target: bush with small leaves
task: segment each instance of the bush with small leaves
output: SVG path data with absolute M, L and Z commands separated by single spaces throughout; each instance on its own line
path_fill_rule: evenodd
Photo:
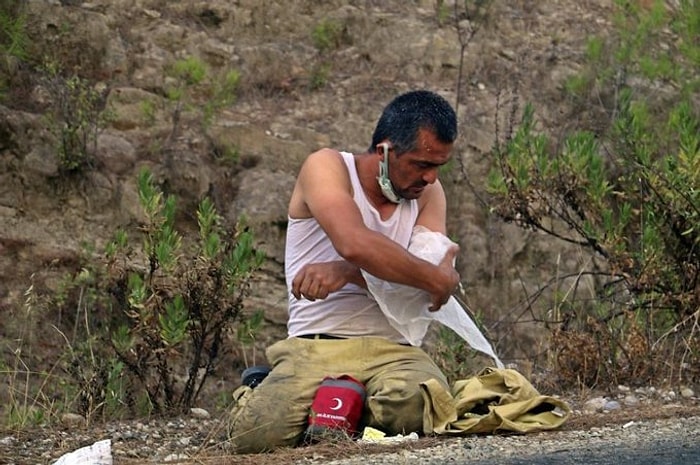
M 46 116 L 49 128 L 56 137 L 59 169 L 63 174 L 68 174 L 80 172 L 91 167 L 98 136 L 101 130 L 105 128 L 110 118 L 110 113 L 104 110 L 104 96 L 87 80 L 76 75 L 64 76 L 56 63 L 47 63 L 44 68 L 43 84 L 51 97 L 51 106 Z
M 252 234 L 240 223 L 234 232 L 227 231 L 212 202 L 206 197 L 200 204 L 197 214 L 199 229 L 199 242 L 194 251 L 184 252 L 181 237 L 174 225 L 175 201 L 172 196 L 165 198 L 155 185 L 149 172 L 142 171 L 138 184 L 141 204 L 148 220 L 144 227 L 142 251 L 146 266 L 141 269 L 128 269 L 117 266 L 130 252 L 122 237 L 110 247 L 110 263 L 117 282 L 126 282 L 125 297 L 119 305 L 129 318 L 129 322 L 112 333 L 111 342 L 117 357 L 146 390 L 150 404 L 157 411 L 178 410 L 192 406 L 209 375 L 214 371 L 225 336 L 242 321 L 243 300 L 248 291 L 252 274 L 262 263 L 263 255 L 254 249 Z M 185 370 L 177 377 L 177 370 Z
M 655 377 L 674 377 L 679 380 L 698 376 L 699 345 L 687 342 L 697 339 L 700 298 L 700 227 L 700 116 L 689 95 L 698 87 L 697 59 L 699 55 L 697 11 L 690 2 L 680 2 L 677 9 L 668 9 L 658 1 L 647 11 L 633 2 L 616 2 L 620 11 L 617 31 L 609 39 L 590 39 L 588 50 L 590 67 L 570 80 L 566 90 L 576 92 L 581 104 L 604 105 L 597 113 L 607 115 L 606 121 L 597 121 L 594 128 L 581 128 L 556 141 L 537 131 L 534 107 L 526 105 L 519 123 L 494 150 L 496 164 L 488 179 L 492 199 L 491 210 L 503 219 L 587 249 L 607 262 L 606 270 L 585 270 L 580 273 L 597 277 L 596 299 L 578 299 L 575 292 L 569 295 L 569 302 L 554 328 L 559 347 L 567 334 L 588 340 L 598 353 L 586 361 L 571 362 L 559 354 L 560 366 L 573 377 L 571 366 L 587 366 L 584 380 L 568 379 L 570 383 L 639 382 Z M 674 30 L 673 41 L 681 58 L 671 64 L 665 51 L 652 41 Z M 667 82 L 661 102 L 650 97 L 660 81 Z M 567 351 L 568 357 L 578 357 L 583 351 Z M 589 366 L 597 359 L 601 366 Z
M 142 170 L 138 179 L 139 200 L 146 219 L 141 229 L 140 240 L 119 229 L 105 249 L 104 262 L 92 263 L 89 281 L 73 282 L 75 288 L 80 288 L 80 295 L 94 295 L 93 308 L 86 310 L 85 321 L 91 320 L 92 331 L 82 335 L 91 340 L 90 351 L 72 349 L 67 370 L 87 401 L 80 411 L 88 416 L 113 414 L 121 409 L 141 414 L 144 410 L 162 413 L 178 412 L 193 406 L 205 383 L 216 369 L 226 341 L 236 337 L 245 345 L 242 334 L 250 338 L 262 323 L 261 317 L 251 320 L 243 314 L 244 300 L 248 293 L 253 275 L 263 262 L 264 255 L 254 248 L 252 232 L 245 227 L 242 219 L 233 229 L 226 228 L 211 199 L 203 198 L 196 213 L 200 233 L 197 241 L 185 241 L 175 225 L 176 199 L 161 193 L 149 171 Z M 84 357 L 93 351 L 100 353 L 99 357 Z M 64 304 L 76 301 L 73 294 Z

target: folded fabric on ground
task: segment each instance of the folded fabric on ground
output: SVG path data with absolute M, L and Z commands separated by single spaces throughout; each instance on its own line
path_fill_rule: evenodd
M 424 419 L 424 434 L 441 434 L 462 435 L 480 433 L 510 432 L 523 433 L 555 429 L 559 427 L 569 418 L 571 411 L 568 405 L 560 399 L 540 394 L 522 374 L 512 369 L 487 368 L 474 377 L 458 381 L 453 384 L 451 392 L 446 391 L 437 381 L 431 380 L 422 384 L 422 391 L 425 402 Z

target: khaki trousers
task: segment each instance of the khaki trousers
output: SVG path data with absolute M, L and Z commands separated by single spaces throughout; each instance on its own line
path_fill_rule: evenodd
M 367 394 L 361 426 L 371 426 L 391 435 L 422 432 L 425 405 L 420 384 L 432 379 L 449 391 L 446 378 L 429 356 L 420 348 L 398 344 L 379 337 L 359 337 L 339 340 L 291 338 L 276 343 L 267 349 L 266 356 L 272 367 L 271 373 L 254 389 L 242 385 L 233 393 L 235 403 L 229 419 L 228 431 L 233 450 L 239 453 L 253 453 L 273 450 L 280 447 L 298 445 L 303 437 L 311 404 L 317 389 L 324 377 L 347 374 L 362 382 L 366 386 Z

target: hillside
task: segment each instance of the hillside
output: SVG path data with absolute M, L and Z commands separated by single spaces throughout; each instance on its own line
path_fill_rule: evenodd
M 29 1 L 27 23 L 34 48 L 45 51 L 65 70 L 74 69 L 95 84 L 113 115 L 95 141 L 93 168 L 72 179 L 63 178 L 55 138 L 42 115 L 63 96 L 45 80 L 19 74 L 3 108 L 0 207 L 0 247 L 0 308 L 3 313 L 15 312 L 30 284 L 39 292 L 57 293 L 65 273 L 74 273 L 85 252 L 97 254 L 118 227 L 135 228 L 142 219 L 135 186 L 138 170 L 147 166 L 178 200 L 185 228 L 198 201 L 209 193 L 228 222 L 246 213 L 269 260 L 251 299 L 273 325 L 284 324 L 284 292 L 281 270 L 286 201 L 301 159 L 323 145 L 355 151 L 364 150 L 379 112 L 391 96 L 408 89 L 427 87 L 438 91 L 459 105 L 461 132 L 456 158 L 463 171 L 454 173 L 450 188 L 450 234 L 462 244 L 458 265 L 467 287 L 470 305 L 494 328 L 501 352 L 519 354 L 520 338 L 501 341 L 498 319 L 516 319 L 526 293 L 553 274 L 557 255 L 561 269 L 577 270 L 582 256 L 490 217 L 481 202 L 490 150 L 496 140 L 496 110 L 516 92 L 521 102 L 535 102 L 544 127 L 563 129 L 585 115 L 572 115 L 561 89 L 563 80 L 578 69 L 586 36 L 602 31 L 609 23 L 607 2 L 494 2 L 483 20 L 462 20 L 464 43 L 464 66 L 460 69 L 461 44 L 449 11 L 439 14 L 433 2 L 291 2 L 282 7 L 273 2 L 225 2 L 97 1 L 92 3 Z M 220 111 L 204 131 L 197 111 L 175 113 L 166 96 L 173 79 L 167 72 L 174 60 L 196 55 L 208 65 L 210 80 L 231 69 L 241 74 L 235 100 Z M 315 44 L 312 32 L 320 24 L 337 24 L 333 45 L 323 51 Z M 234 163 L 222 160 L 226 151 L 237 154 Z M 192 95 L 192 101 L 206 103 L 206 96 Z M 526 339 L 529 329 L 517 331 Z

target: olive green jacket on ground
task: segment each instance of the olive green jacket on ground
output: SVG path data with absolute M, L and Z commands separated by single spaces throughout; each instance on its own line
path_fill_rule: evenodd
M 425 401 L 424 416 L 424 433 L 458 435 L 481 433 L 510 432 L 523 433 L 559 428 L 569 417 L 571 412 L 567 404 L 558 398 L 541 395 L 522 374 L 512 369 L 486 368 L 475 377 L 455 382 L 450 393 L 437 382 L 430 380 L 421 384 Z

